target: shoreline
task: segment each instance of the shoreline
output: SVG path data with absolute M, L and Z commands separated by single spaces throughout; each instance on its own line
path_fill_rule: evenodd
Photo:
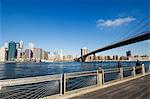
M 25 63 L 25 64 L 40 64 L 40 63 L 71 63 L 75 61 L 71 61 L 71 62 L 38 62 L 38 63 L 37 62 L 0 62 L 0 64 L 24 64 Z M 83 62 L 83 63 L 92 63 L 92 62 L 118 62 L 121 61 L 121 62 L 136 62 L 137 60 L 98 60 L 98 61 L 86 61 L 86 62 Z M 144 62 L 145 61 L 145 62 L 150 62 L 150 60 L 140 60 L 141 62 Z M 81 63 L 82 63 L 82 62 Z

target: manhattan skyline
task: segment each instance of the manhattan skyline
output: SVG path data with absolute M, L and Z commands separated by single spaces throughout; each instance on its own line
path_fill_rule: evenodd
M 149 4 L 148 0 L 138 0 L 134 1 L 128 0 L 124 1 L 102 0 L 101 1 L 97 0 L 92 0 L 87 1 L 83 0 L 77 0 L 73 1 L 65 0 L 59 1 L 61 0 L 41 0 L 25 0 L 1 0 L 0 4 L 1 8 L 1 13 L 0 20 L 1 18 L 0 31 L 0 46 L 1 48 L 4 42 L 14 41 L 18 41 L 23 40 L 25 43 L 25 47 L 27 48 L 27 42 L 33 42 L 37 47 L 42 48 L 46 50 L 55 50 L 59 49 L 68 50 L 74 50 L 76 55 L 78 50 L 83 47 L 87 47 L 91 51 L 95 49 L 99 48 L 116 41 L 121 38 L 125 36 L 126 31 L 136 24 L 146 16 L 148 16 L 149 12 Z M 149 48 L 149 41 L 142 42 L 111 50 L 98 54 L 112 55 L 116 54 L 120 55 L 125 54 L 126 50 L 131 50 L 133 54 L 139 54 L 141 55 L 146 54 L 150 55 Z

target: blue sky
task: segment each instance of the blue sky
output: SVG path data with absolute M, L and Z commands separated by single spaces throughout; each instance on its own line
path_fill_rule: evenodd
M 15 41 L 23 40 L 27 48 L 29 41 L 34 43 L 36 47 L 42 48 L 46 50 L 55 50 L 59 49 L 68 50 L 72 50 L 75 55 L 79 51 L 81 47 L 86 47 L 91 51 L 98 48 L 106 45 L 116 41 L 122 38 L 126 35 L 126 31 L 136 24 L 146 16 L 148 15 L 149 4 L 148 0 L 1 0 L 0 5 L 0 23 L 1 21 L 0 28 L 0 46 L 2 46 L 3 42 Z M 149 41 L 144 41 L 146 42 L 141 42 L 136 44 L 118 48 L 116 49 L 101 53 L 99 54 L 111 55 L 116 54 L 123 55 L 127 50 L 131 50 L 133 54 L 150 54 L 149 50 Z

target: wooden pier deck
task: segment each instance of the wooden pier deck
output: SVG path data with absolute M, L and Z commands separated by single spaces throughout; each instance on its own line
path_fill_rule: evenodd
M 150 75 L 145 75 L 147 76 L 142 77 L 129 81 L 119 84 L 106 88 L 102 89 L 92 92 L 88 93 L 75 97 L 71 98 L 72 99 L 150 99 Z

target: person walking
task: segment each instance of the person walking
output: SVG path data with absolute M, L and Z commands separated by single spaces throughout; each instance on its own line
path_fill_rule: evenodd
M 137 74 L 141 73 L 142 69 L 143 68 L 139 68 L 137 69 L 136 70 L 136 74 Z M 136 66 L 141 66 L 141 64 L 139 60 L 136 61 Z
M 118 68 L 121 68 L 122 67 L 121 62 L 120 60 L 118 63 Z

